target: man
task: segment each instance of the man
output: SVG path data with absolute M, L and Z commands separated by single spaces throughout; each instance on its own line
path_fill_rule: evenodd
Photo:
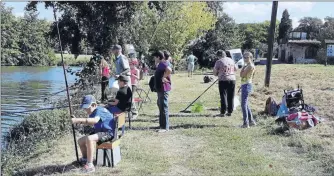
M 121 75 L 129 77 L 126 79 L 130 80 L 131 73 L 130 72 L 129 60 L 122 54 L 122 47 L 119 45 L 115 45 L 112 50 L 112 51 L 114 54 L 116 59 L 115 63 L 116 71 L 116 77 L 120 76 Z M 136 118 L 138 113 L 137 112 L 136 107 L 134 102 L 132 100 L 132 111 L 133 115 L 132 118 L 134 119 Z M 129 84 L 131 85 L 131 83 L 129 80 Z M 130 88 L 131 90 L 131 87 Z
M 113 116 L 106 108 L 98 106 L 97 105 L 95 97 L 91 95 L 87 95 L 83 98 L 81 108 L 85 109 L 89 117 L 87 118 L 75 118 L 75 116 L 71 119 L 73 124 L 78 124 L 94 125 L 94 132 L 79 139 L 78 141 L 82 155 L 82 158 L 80 158 L 80 163 L 85 165 L 81 172 L 87 173 L 94 172 L 95 168 L 93 164 L 93 156 L 95 149 L 95 144 L 99 145 L 104 142 L 112 140 L 114 136 L 114 131 L 115 121 Z
M 220 115 L 221 117 L 225 116 L 226 110 L 228 111 L 227 116 L 231 116 L 231 115 L 233 111 L 234 104 L 235 82 L 236 78 L 235 73 L 237 69 L 237 67 L 234 61 L 230 58 L 226 57 L 226 55 L 225 51 L 221 50 L 217 51 L 216 56 L 220 59 L 216 61 L 213 72 L 215 76 L 218 76 L 219 82 L 219 88 L 221 103 Z
M 194 69 L 195 63 L 198 59 L 197 58 L 197 57 L 193 55 L 193 52 L 191 52 L 191 56 L 190 54 L 187 59 L 186 59 L 188 67 L 188 77 L 192 77 Z
M 119 89 L 115 98 L 109 102 L 107 108 L 110 112 L 114 114 L 114 113 L 118 114 L 119 113 L 124 112 L 129 105 L 130 101 L 131 96 L 132 98 L 132 93 L 130 87 L 128 86 L 129 80 L 127 76 L 120 75 L 117 79 L 118 81 Z
M 159 120 L 160 130 L 157 131 L 159 132 L 165 132 L 169 131 L 169 120 L 168 103 L 168 99 L 169 93 L 171 89 L 171 77 L 170 77 L 172 70 L 168 65 L 167 59 L 161 51 L 156 52 L 151 55 L 154 57 L 155 61 L 157 64 L 156 71 L 154 77 L 154 86 L 158 96 L 157 104 L 159 108 Z

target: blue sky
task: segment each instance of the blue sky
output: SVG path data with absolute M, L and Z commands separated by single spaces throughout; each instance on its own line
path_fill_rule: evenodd
M 271 16 L 271 10 L 272 2 L 225 2 L 224 5 L 224 11 L 232 17 L 234 18 L 237 23 L 244 23 L 261 22 L 266 20 L 270 20 Z M 307 16 L 316 17 L 323 19 L 327 16 L 331 16 L 334 17 L 334 2 L 279 2 L 278 5 L 279 5 L 278 9 L 277 18 L 280 19 L 282 15 L 283 9 L 289 9 L 290 17 L 293 21 L 293 25 L 294 27 L 298 26 L 298 20 L 303 17 Z M 23 16 L 24 12 L 24 8 L 27 2 L 6 2 L 6 6 L 14 7 L 13 12 L 16 16 Z M 48 20 L 53 21 L 52 9 L 45 9 L 43 3 L 38 4 L 38 10 L 40 13 L 40 18 L 44 18 Z

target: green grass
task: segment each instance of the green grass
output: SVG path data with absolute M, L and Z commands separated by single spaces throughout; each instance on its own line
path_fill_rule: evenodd
M 156 93 L 149 93 L 153 102 L 144 104 L 139 118 L 131 124 L 134 129 L 127 131 L 121 142 L 122 160 L 115 168 L 97 167 L 95 175 L 329 175 L 334 174 L 334 154 L 333 150 L 334 144 L 333 115 L 334 93 L 333 89 L 334 85 L 334 67 L 326 67 L 319 65 L 274 65 L 272 69 L 271 85 L 269 89 L 263 87 L 265 66 L 257 66 L 254 82 L 254 91 L 250 97 L 251 108 L 258 122 L 258 126 L 248 129 L 242 129 L 238 127 L 242 122 L 242 114 L 239 106 L 231 117 L 218 118 L 197 116 L 191 117 L 170 117 L 171 130 L 167 133 L 156 133 L 154 127 L 158 127 L 156 100 Z M 274 96 L 278 102 L 281 98 L 284 89 L 295 88 L 298 84 L 303 87 L 305 103 L 316 106 L 319 110 L 318 115 L 326 119 L 324 123 L 320 124 L 314 128 L 303 131 L 291 131 L 284 134 L 275 134 L 276 125 L 273 118 L 258 114 L 264 109 L 266 99 L 270 96 Z M 75 159 L 73 140 L 70 135 L 66 135 L 54 145 L 52 150 L 38 157 L 31 159 L 23 172 L 28 171 L 41 175 L 55 174 L 72 175 L 76 174 L 77 166 L 70 165 Z M 172 76 L 173 85 L 169 100 L 170 104 L 170 114 L 175 114 L 182 110 L 210 85 L 202 83 L 203 75 L 196 75 L 192 78 L 188 78 L 186 73 L 180 73 Z M 208 108 L 217 108 L 219 98 L 218 85 L 213 87 L 199 99 L 206 109 L 199 114 L 217 114 L 217 111 L 208 110 Z M 146 80 L 142 82 L 142 87 L 147 89 Z M 240 80 L 238 76 L 236 88 L 240 87 Z
M 73 65 L 81 65 L 86 63 L 90 61 L 91 55 L 80 55 L 75 59 L 73 54 L 63 54 L 64 60 L 65 63 L 72 66 Z M 61 54 L 56 54 L 56 63 L 57 65 L 61 64 Z

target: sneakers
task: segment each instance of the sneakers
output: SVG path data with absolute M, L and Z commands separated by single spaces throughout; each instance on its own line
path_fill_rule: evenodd
M 156 131 L 159 133 L 164 133 L 170 131 L 166 129 L 160 129 Z
M 95 168 L 94 165 L 89 166 L 91 165 L 88 164 L 85 164 L 83 168 L 81 170 L 82 173 L 90 173 L 95 172 Z
M 252 122 L 248 125 L 251 126 L 256 126 L 256 123 L 254 122 Z
M 232 115 L 232 113 L 228 113 L 225 115 L 230 116 Z
M 80 157 L 79 162 L 81 165 L 85 165 L 87 162 L 87 158 L 81 158 Z
M 244 124 L 240 127 L 243 128 L 250 128 L 249 125 L 250 124 Z

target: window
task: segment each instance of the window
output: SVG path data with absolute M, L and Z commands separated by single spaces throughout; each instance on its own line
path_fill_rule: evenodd
M 305 59 L 315 59 L 317 54 L 317 48 L 316 48 L 312 46 L 308 47 L 305 51 Z

